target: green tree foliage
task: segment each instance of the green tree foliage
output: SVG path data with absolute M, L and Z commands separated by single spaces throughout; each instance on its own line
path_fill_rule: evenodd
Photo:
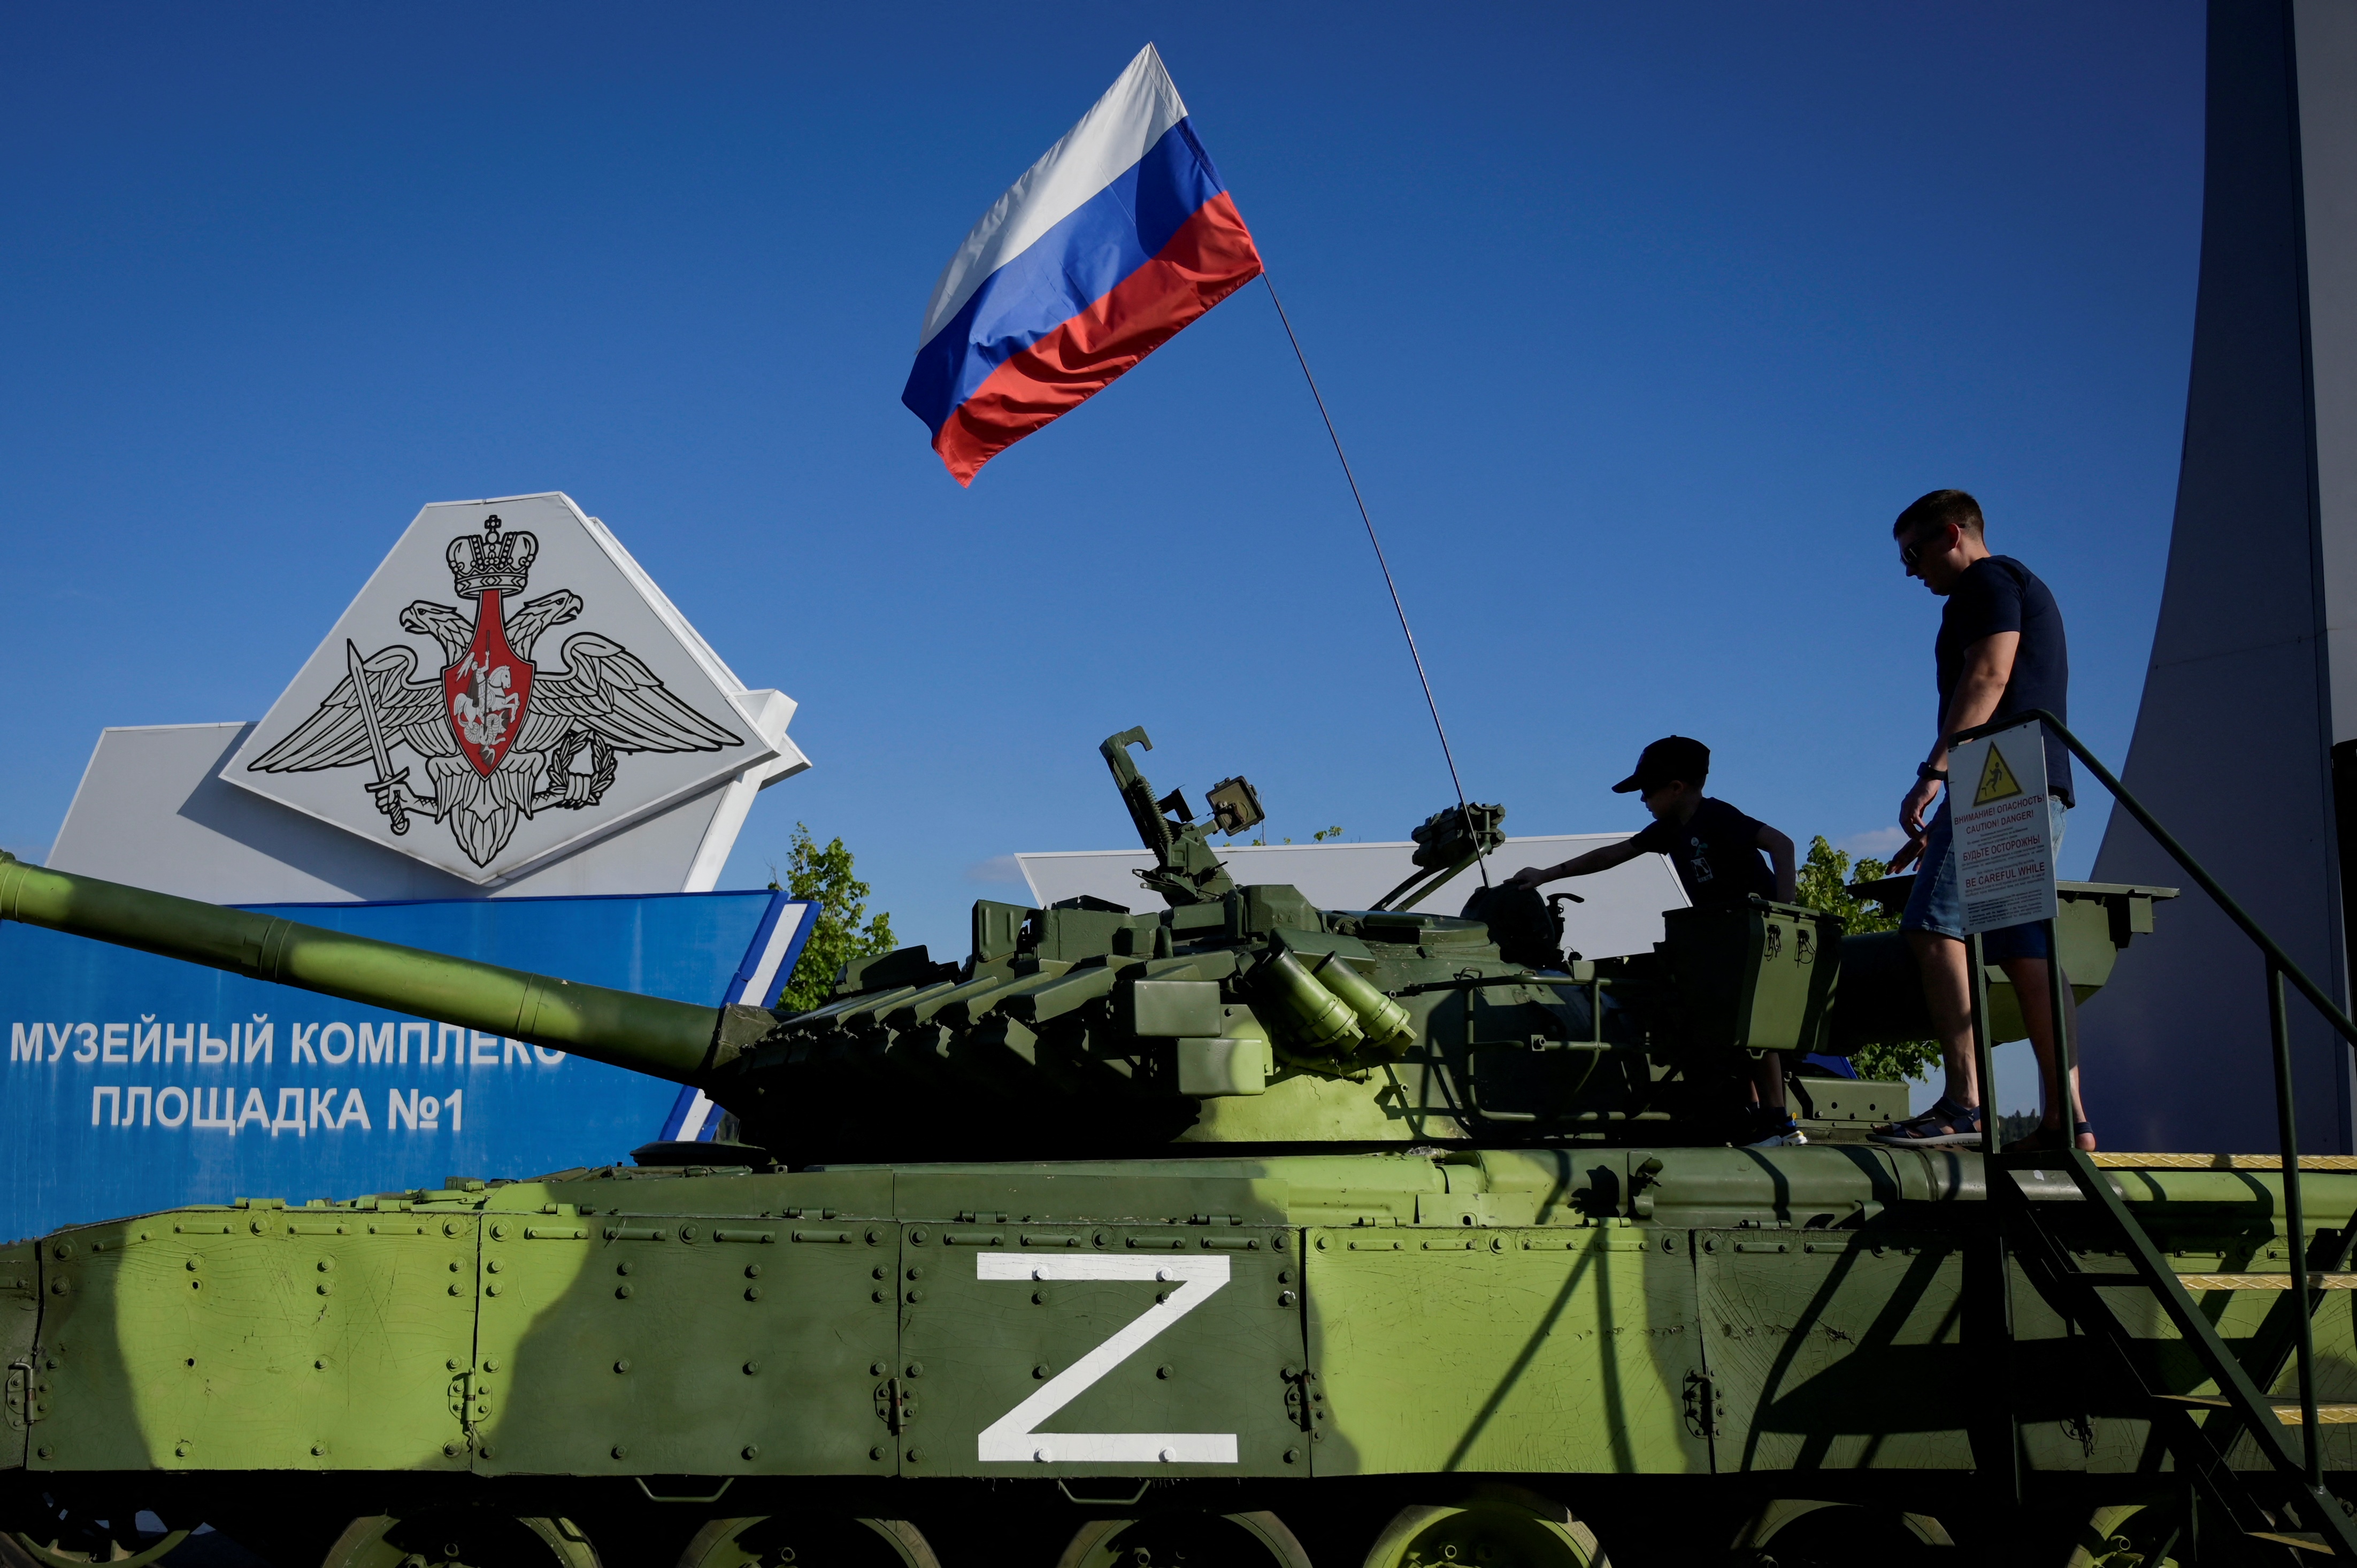
M 818 900 L 820 906 L 813 930 L 776 1004 L 783 1011 L 804 1011 L 825 1004 L 845 962 L 891 950 L 897 946 L 887 912 L 866 918 L 866 902 L 872 889 L 856 876 L 853 855 L 838 836 L 820 847 L 805 824 L 798 823 L 791 843 L 784 881 L 771 881 L 795 897 Z
M 1869 857 L 1853 861 L 1821 835 L 1814 837 L 1797 877 L 1798 902 L 1807 907 L 1841 917 L 1849 933 L 1880 932 L 1898 929 L 1899 917 L 1885 913 L 1878 903 L 1854 897 L 1846 890 L 1850 882 L 1869 882 L 1887 875 L 1887 864 Z M 1862 1077 L 1879 1079 L 1925 1079 L 1941 1061 L 1941 1049 L 1935 1041 L 1921 1040 L 1864 1047 L 1850 1059 Z

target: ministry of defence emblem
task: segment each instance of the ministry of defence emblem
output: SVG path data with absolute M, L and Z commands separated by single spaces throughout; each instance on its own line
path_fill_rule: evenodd
M 488 869 L 522 822 L 544 811 L 588 810 L 604 800 L 628 753 L 710 752 L 744 745 L 744 738 L 679 699 L 638 655 L 613 639 L 585 629 L 565 639 L 555 665 L 534 662 L 539 639 L 583 615 L 585 599 L 567 588 L 522 600 L 540 542 L 530 532 L 506 532 L 494 513 L 477 533 L 452 539 L 446 555 L 457 597 L 475 602 L 472 619 L 457 607 L 420 599 L 409 604 L 397 618 L 403 629 L 438 639 L 447 661 L 437 673 L 416 679 L 417 653 L 396 642 L 363 658 L 356 642 L 345 640 L 344 676 L 310 716 L 246 768 L 259 773 L 305 773 L 364 765 L 371 772 L 361 783 L 395 835 L 405 835 L 414 816 L 447 825 L 468 861 Z M 396 745 L 423 760 L 423 784 L 392 759 Z

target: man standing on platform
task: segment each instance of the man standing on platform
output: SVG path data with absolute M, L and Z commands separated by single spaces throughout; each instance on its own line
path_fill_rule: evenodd
M 1893 872 L 1920 860 L 1919 872 L 1901 924 L 1920 966 L 1933 1028 L 1943 1047 L 1946 1079 L 1943 1093 L 1928 1112 L 1875 1133 L 1880 1142 L 1912 1146 L 1962 1146 L 1980 1142 L 1988 1086 L 1978 1084 L 1971 1045 L 1970 980 L 1960 891 L 1951 852 L 1951 799 L 1941 799 L 1947 781 L 1947 737 L 2011 714 L 2042 709 L 2067 722 L 2068 655 L 2061 611 L 2048 586 L 2018 560 L 1989 553 L 1979 504 L 1962 489 L 1927 493 L 1900 513 L 1893 528 L 1904 570 L 1947 601 L 1935 647 L 1940 730 L 1900 808 L 1900 823 L 1909 841 L 1891 863 Z M 1984 954 L 2007 974 L 2040 1067 L 2041 1088 L 2050 1083 L 2054 1042 L 2048 965 L 2054 961 L 2043 925 L 2035 922 L 1985 933 Z M 2074 803 L 2068 750 L 2051 733 L 2046 736 L 2049 821 L 2058 856 L 2068 807 Z M 2061 1148 L 2063 1110 L 2049 1103 L 2040 1127 L 2014 1148 Z M 2073 1069 L 2071 1116 L 2076 1146 L 2095 1149 Z M 1940 810 L 1925 820 L 1935 798 Z

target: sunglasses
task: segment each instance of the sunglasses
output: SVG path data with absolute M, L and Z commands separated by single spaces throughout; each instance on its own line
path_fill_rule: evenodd
M 1932 547 L 1931 541 L 1920 541 L 1901 545 L 1900 553 L 1904 565 L 1910 569 L 1919 566 L 1922 556 Z M 1943 551 L 1947 547 L 1944 537 L 1939 546 Z

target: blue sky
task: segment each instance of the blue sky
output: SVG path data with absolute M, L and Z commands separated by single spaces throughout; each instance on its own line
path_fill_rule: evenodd
M 962 951 L 967 903 L 1008 894 L 1005 854 L 1127 842 L 1096 741 L 1144 723 L 1163 787 L 1250 774 L 1280 835 L 1399 839 L 1450 791 L 1381 580 L 1265 293 L 1242 292 L 1099 398 L 956 487 L 897 400 L 932 279 L 968 225 L 1153 39 L 1284 290 L 1390 549 L 1470 791 L 1527 832 L 1634 829 L 1641 808 L 1607 791 L 1648 738 L 1676 730 L 1714 746 L 1716 792 L 1798 836 L 1874 843 L 1931 735 L 1934 601 L 1897 569 L 1888 522 L 1917 493 L 1956 484 L 1984 499 L 1995 542 L 2047 577 L 2070 621 L 2077 725 L 2103 755 L 2125 752 L 2158 604 L 2183 414 L 2201 207 L 2201 7 L 2137 4 L 944 8 L 16 5 L 0 16 L 0 538 L 16 656 L 1 701 L 0 844 L 38 854 L 55 834 L 100 725 L 258 717 L 421 503 L 560 488 L 608 521 L 747 681 L 791 692 L 813 770 L 762 798 L 723 885 L 759 884 L 799 819 L 847 842 L 904 937 Z M 2064 869 L 2083 875 L 2101 832 L 2095 810 L 2075 816 Z

